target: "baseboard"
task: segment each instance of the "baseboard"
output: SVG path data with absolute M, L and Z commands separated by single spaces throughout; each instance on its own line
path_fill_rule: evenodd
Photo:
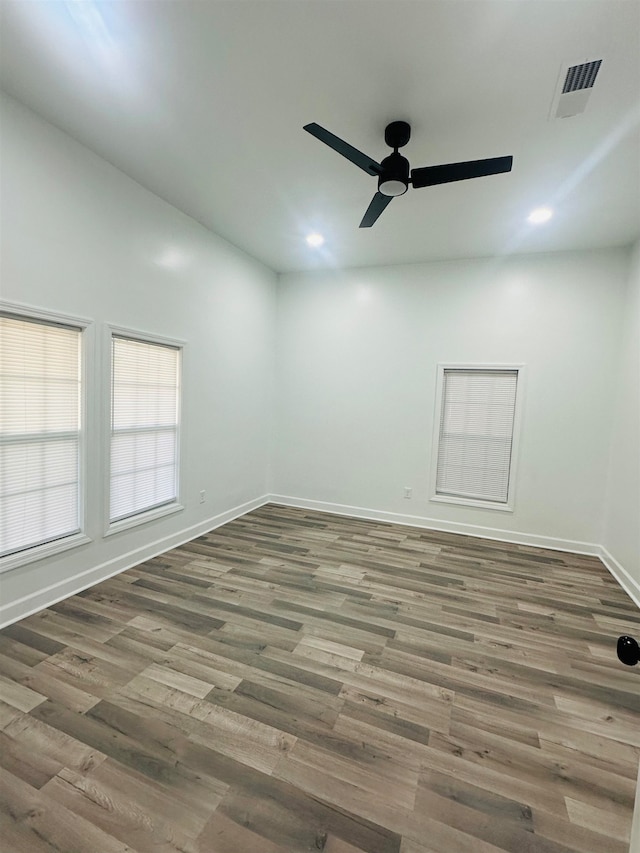
M 265 495 L 237 506 L 190 527 L 131 551 L 125 554 L 23 597 L 0 607 L 0 628 L 27 617 L 66 598 L 82 591 L 117 574 L 193 539 L 240 516 L 269 502 L 270 497 Z
M 132 567 L 161 554 L 268 503 L 272 503 L 371 520 L 385 521 L 398 524 L 553 550 L 597 556 L 638 607 L 640 607 L 640 586 L 614 557 L 601 545 L 443 520 L 276 494 L 268 494 L 244 503 L 197 524 L 132 551 L 5 605 L 0 606 L 0 628 L 22 619 Z
M 640 585 L 628 572 L 608 551 L 604 546 L 600 546 L 598 555 L 601 560 L 607 569 L 638 607 L 640 608 Z
M 602 545 L 520 532 L 461 523 L 359 507 L 281 495 L 271 494 L 268 501 L 288 506 L 316 510 L 370 520 L 377 520 L 438 531 L 454 533 L 504 542 L 573 553 L 597 556 L 614 578 L 640 609 L 640 585 Z
M 306 499 L 274 494 L 270 494 L 269 502 L 306 509 L 316 510 L 370 520 L 376 520 L 437 531 L 454 533 L 486 539 L 553 550 L 596 556 L 600 556 L 603 547 L 596 544 L 488 527 L 392 512 Z

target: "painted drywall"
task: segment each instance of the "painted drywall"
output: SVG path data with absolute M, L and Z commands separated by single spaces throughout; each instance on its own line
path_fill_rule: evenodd
M 615 364 L 616 394 L 613 409 L 613 426 L 603 541 L 604 546 L 619 566 L 630 575 L 640 594 L 640 241 L 635 245 L 630 262 L 623 325 L 620 341 L 619 354 Z
M 469 532 L 562 547 L 605 546 L 615 562 L 638 577 L 636 538 L 638 504 L 637 471 L 628 461 L 638 449 L 638 247 L 629 270 L 629 251 L 611 250 L 292 275 L 280 277 L 186 217 L 12 99 L 2 97 L 2 240 L 0 294 L 4 300 L 89 320 L 90 388 L 86 529 L 93 541 L 70 552 L 3 573 L 0 623 L 22 615 L 197 534 L 260 503 L 267 494 L 328 509 L 337 508 Z M 182 512 L 104 539 L 104 446 L 106 383 L 99 356 L 106 323 L 185 341 Z M 525 401 L 514 514 L 431 503 L 429 481 L 437 362 L 525 363 Z M 414 489 L 411 502 L 402 498 L 405 485 Z
M 186 509 L 174 515 L 103 539 L 102 444 L 104 437 L 104 401 L 108 392 L 100 361 L 89 364 L 88 463 L 86 531 L 94 542 L 52 558 L 3 573 L 1 621 L 73 591 L 74 577 L 88 583 L 144 556 L 155 543 L 172 544 L 186 531 L 199 532 L 216 520 L 247 507 L 266 493 L 273 384 L 273 345 L 276 275 L 141 187 L 113 167 L 9 97 L 2 100 L 2 299 L 94 321 L 89 331 L 89 355 L 99 349 L 105 323 L 185 341 L 183 380 L 182 502 Z M 199 490 L 206 490 L 206 503 L 199 503 Z M 213 180 L 202 192 L 215 192 Z
M 353 511 L 382 512 L 429 525 L 518 539 L 518 533 L 543 544 L 577 548 L 601 543 L 614 388 L 611 376 L 616 366 L 629 252 L 614 250 L 513 257 L 498 261 L 476 260 L 282 276 L 278 287 L 277 380 L 275 491 L 284 498 Z M 430 502 L 430 464 L 437 362 L 526 364 L 526 378 L 514 513 Z M 405 485 L 414 489 L 411 501 L 402 496 Z

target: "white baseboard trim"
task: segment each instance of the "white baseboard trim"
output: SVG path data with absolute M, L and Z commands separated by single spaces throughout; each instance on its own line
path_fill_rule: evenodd
M 454 533 L 486 539 L 547 549 L 589 555 L 599 556 L 603 548 L 596 544 L 488 527 L 392 512 L 306 499 L 281 495 L 271 494 L 268 501 L 288 506 L 316 510 L 370 520 L 378 520 L 398 524 L 443 532 Z
M 618 583 L 640 609 L 640 585 L 602 545 L 487 527 L 391 512 L 281 495 L 271 494 L 268 501 L 288 506 L 327 512 L 370 520 L 377 520 L 438 531 L 454 533 L 498 541 L 572 553 L 597 556 Z
M 610 553 L 604 546 L 600 546 L 598 556 L 611 574 L 640 609 L 640 585 L 628 572 Z
M 640 586 L 614 557 L 601 545 L 443 520 L 276 494 L 267 494 L 230 509 L 202 522 L 151 543 L 16 600 L 0 607 L 0 629 L 22 619 L 132 567 L 180 545 L 268 503 L 275 503 L 296 508 L 307 509 L 370 520 L 376 520 L 437 531 L 454 533 L 486 539 L 553 550 L 597 556 L 638 607 L 640 607 Z
M 27 617 L 68 597 L 76 594 L 96 584 L 195 538 L 269 502 L 270 497 L 265 495 L 230 509 L 190 527 L 119 556 L 113 559 L 16 600 L 0 607 L 0 628 Z

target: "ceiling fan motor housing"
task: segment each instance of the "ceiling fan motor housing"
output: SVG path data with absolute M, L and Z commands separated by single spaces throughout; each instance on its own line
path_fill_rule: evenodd
M 378 189 L 381 194 L 393 197 L 404 194 L 408 190 L 409 176 L 409 164 L 408 160 L 396 151 L 385 158 L 381 162 L 382 170 L 378 182 Z

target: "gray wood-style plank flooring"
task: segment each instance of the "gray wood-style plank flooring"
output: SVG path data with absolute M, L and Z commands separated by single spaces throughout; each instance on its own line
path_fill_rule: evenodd
M 618 634 L 640 635 L 640 612 L 595 558 L 271 505 L 266 506 L 0 631 L 0 832 L 5 853 L 113 853 L 154 851 L 190 853 L 526 853 L 627 853 L 640 746 L 640 672 L 621 666 L 614 652 Z

